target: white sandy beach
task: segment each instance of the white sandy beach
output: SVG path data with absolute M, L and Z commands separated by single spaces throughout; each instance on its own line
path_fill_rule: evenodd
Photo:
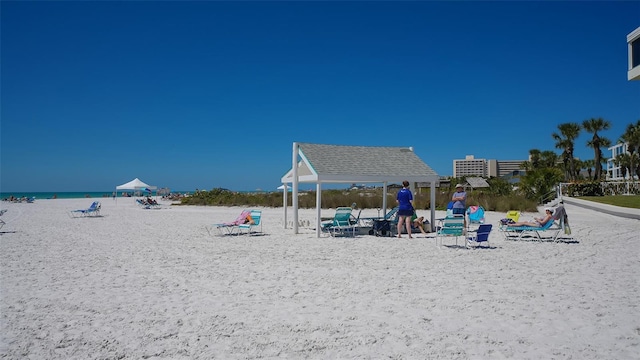
M 575 242 L 566 243 L 505 241 L 494 226 L 490 249 L 470 250 L 448 246 L 437 247 L 433 238 L 402 239 L 367 236 L 352 238 L 317 238 L 313 229 L 304 226 L 297 235 L 282 227 L 282 208 L 263 208 L 263 233 L 259 236 L 210 236 L 205 226 L 234 219 L 243 208 L 164 205 L 161 210 L 141 210 L 132 199 L 107 199 L 38 200 L 33 204 L 0 202 L 6 224 L 0 231 L 0 276 L 1 314 L 0 357 L 6 359 L 412 359 L 640 359 L 640 222 L 566 204 Z M 92 200 L 102 201 L 101 218 L 69 218 L 68 211 L 88 207 Z M 487 212 L 487 222 L 497 224 L 503 213 Z M 315 209 L 300 211 L 300 219 L 314 219 Z M 364 211 L 362 216 L 377 216 L 377 210 Z M 333 216 L 332 210 L 323 210 L 323 216 Z

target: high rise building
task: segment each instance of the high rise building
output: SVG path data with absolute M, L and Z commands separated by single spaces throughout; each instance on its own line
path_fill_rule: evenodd
M 487 173 L 486 159 L 475 159 L 473 155 L 467 155 L 464 160 L 453 160 L 453 177 L 474 176 L 479 176 L 484 177 L 488 176 Z
M 621 166 L 617 165 L 614 160 L 617 156 L 622 154 L 627 153 L 627 143 L 620 143 L 612 146 L 607 149 L 611 151 L 611 157 L 607 159 L 607 166 L 606 164 L 607 175 L 606 180 L 623 180 L 623 170 Z M 626 175 L 629 176 L 629 174 Z
M 475 176 L 488 177 L 501 177 L 512 174 L 517 171 L 520 171 L 522 163 L 527 160 L 499 160 L 493 159 L 489 160 L 483 159 L 477 159 L 472 155 L 468 155 L 463 159 L 459 159 L 453 160 L 453 177 Z
M 634 30 L 634 31 L 627 35 L 628 51 L 628 80 L 640 80 L 640 27 Z

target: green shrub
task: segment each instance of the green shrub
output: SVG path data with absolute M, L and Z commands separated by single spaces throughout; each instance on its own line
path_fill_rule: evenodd
M 582 196 L 604 196 L 603 188 L 600 182 L 582 182 L 580 183 L 573 183 L 568 185 L 568 194 L 575 197 Z
M 190 196 L 181 199 L 180 205 L 268 207 L 283 207 L 283 192 L 255 193 L 249 193 L 235 192 L 220 188 L 216 188 L 209 191 L 201 190 L 196 192 Z M 336 208 L 342 206 L 350 206 L 355 203 L 358 209 L 378 209 L 382 207 L 382 189 L 368 189 L 366 190 L 324 190 L 322 196 L 322 208 Z M 517 195 L 497 196 L 487 189 L 467 191 L 467 206 L 479 205 L 488 211 L 506 212 L 510 210 L 529 211 L 536 211 L 536 205 L 532 200 L 528 200 L 525 196 Z M 431 208 L 430 189 L 422 189 L 415 194 L 414 201 L 417 210 L 426 210 Z M 316 191 L 301 192 L 298 197 L 298 208 L 309 209 L 316 207 Z M 445 210 L 455 190 L 448 190 L 444 191 L 437 189 L 435 205 L 435 210 Z M 388 209 L 397 205 L 395 198 L 397 191 L 393 190 L 386 193 Z M 292 206 L 292 194 L 288 193 L 287 206 Z

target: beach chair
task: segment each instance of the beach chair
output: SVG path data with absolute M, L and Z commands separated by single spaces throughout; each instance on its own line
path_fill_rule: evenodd
M 90 206 L 89 208 L 85 209 L 72 210 L 70 213 L 71 217 L 80 217 L 95 216 L 99 216 L 100 214 L 101 205 L 99 201 L 94 201 Z
M 464 216 L 449 216 L 440 220 L 440 223 L 437 230 L 436 235 L 436 245 L 440 244 L 439 247 L 443 242 L 444 237 L 455 237 L 457 247 L 457 238 L 464 235 L 465 228 L 464 227 Z
M 525 240 L 528 238 L 534 238 L 542 242 L 542 233 L 552 228 L 554 221 L 550 219 L 545 225 L 541 227 L 531 226 L 511 226 L 507 225 L 501 229 L 504 235 L 506 240 Z
M 332 237 L 340 235 L 355 236 L 358 221 L 352 214 L 352 207 L 337 207 L 333 220 L 326 227 L 326 231 L 328 231 Z
M 251 210 L 249 216 L 248 215 L 244 223 L 238 225 L 238 230 L 241 235 L 245 229 L 247 235 L 251 234 L 253 229 L 259 228 L 259 232 L 262 232 L 261 217 L 261 210 Z
M 520 212 L 515 210 L 511 210 L 507 212 L 506 217 L 501 219 L 498 225 L 501 232 L 502 231 L 508 226 L 508 225 L 519 221 L 520 216 Z
M 1 219 L 1 216 L 5 214 L 4 213 L 8 210 L 5 209 L 1 209 L 3 210 L 0 210 L 0 229 L 7 223 Z
M 150 207 L 151 206 L 144 201 L 145 200 L 140 199 L 136 199 L 136 204 L 140 207 L 145 209 L 149 209 Z
M 225 234 L 231 235 L 235 233 L 239 229 L 239 225 L 244 224 L 246 221 L 248 216 L 250 216 L 251 212 L 250 210 L 243 210 L 234 221 L 230 222 L 221 223 L 213 224 L 212 227 L 217 229 L 221 235 Z
M 156 203 L 158 202 L 150 203 L 145 199 L 136 199 L 136 204 L 142 208 L 145 209 L 160 209 L 160 204 Z
M 483 207 L 481 206 L 471 206 L 469 207 L 468 207 L 466 212 L 469 220 L 467 225 L 476 224 L 484 224 L 485 220 L 485 211 Z
M 481 242 L 486 242 L 488 249 L 489 245 L 489 235 L 492 229 L 492 224 L 481 224 L 477 229 L 468 232 L 467 241 L 467 245 L 471 246 L 475 243 L 475 248 L 479 247 Z
M 560 205 L 554 210 L 552 219 L 548 221 L 543 227 L 527 226 L 511 226 L 507 225 L 501 229 L 504 235 L 506 240 L 525 240 L 529 238 L 537 239 L 538 241 L 549 240 L 557 242 L 561 240 L 567 239 L 567 237 L 560 237 L 561 232 L 565 234 L 570 238 L 571 232 L 568 222 L 568 217 L 563 205 Z

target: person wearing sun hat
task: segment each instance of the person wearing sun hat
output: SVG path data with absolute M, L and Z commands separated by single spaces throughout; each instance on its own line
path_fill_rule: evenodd
M 553 217 L 554 209 L 548 207 L 546 208 L 545 209 L 545 217 L 541 218 L 534 217 L 534 221 L 532 222 L 528 221 L 518 222 L 511 224 L 508 225 L 511 227 L 525 226 L 534 227 L 542 227 L 546 225 L 548 221 L 553 221 Z
M 454 215 L 461 215 L 465 217 L 464 221 L 464 225 L 466 229 L 466 218 L 465 214 L 466 210 L 466 201 L 467 195 L 462 184 L 458 183 L 456 186 L 456 190 L 452 196 L 452 202 L 454 202 L 453 206 L 452 211 Z
M 454 202 L 453 207 L 453 215 L 464 215 L 466 208 L 466 201 L 467 195 L 462 184 L 456 184 L 456 190 L 452 197 L 452 201 Z

